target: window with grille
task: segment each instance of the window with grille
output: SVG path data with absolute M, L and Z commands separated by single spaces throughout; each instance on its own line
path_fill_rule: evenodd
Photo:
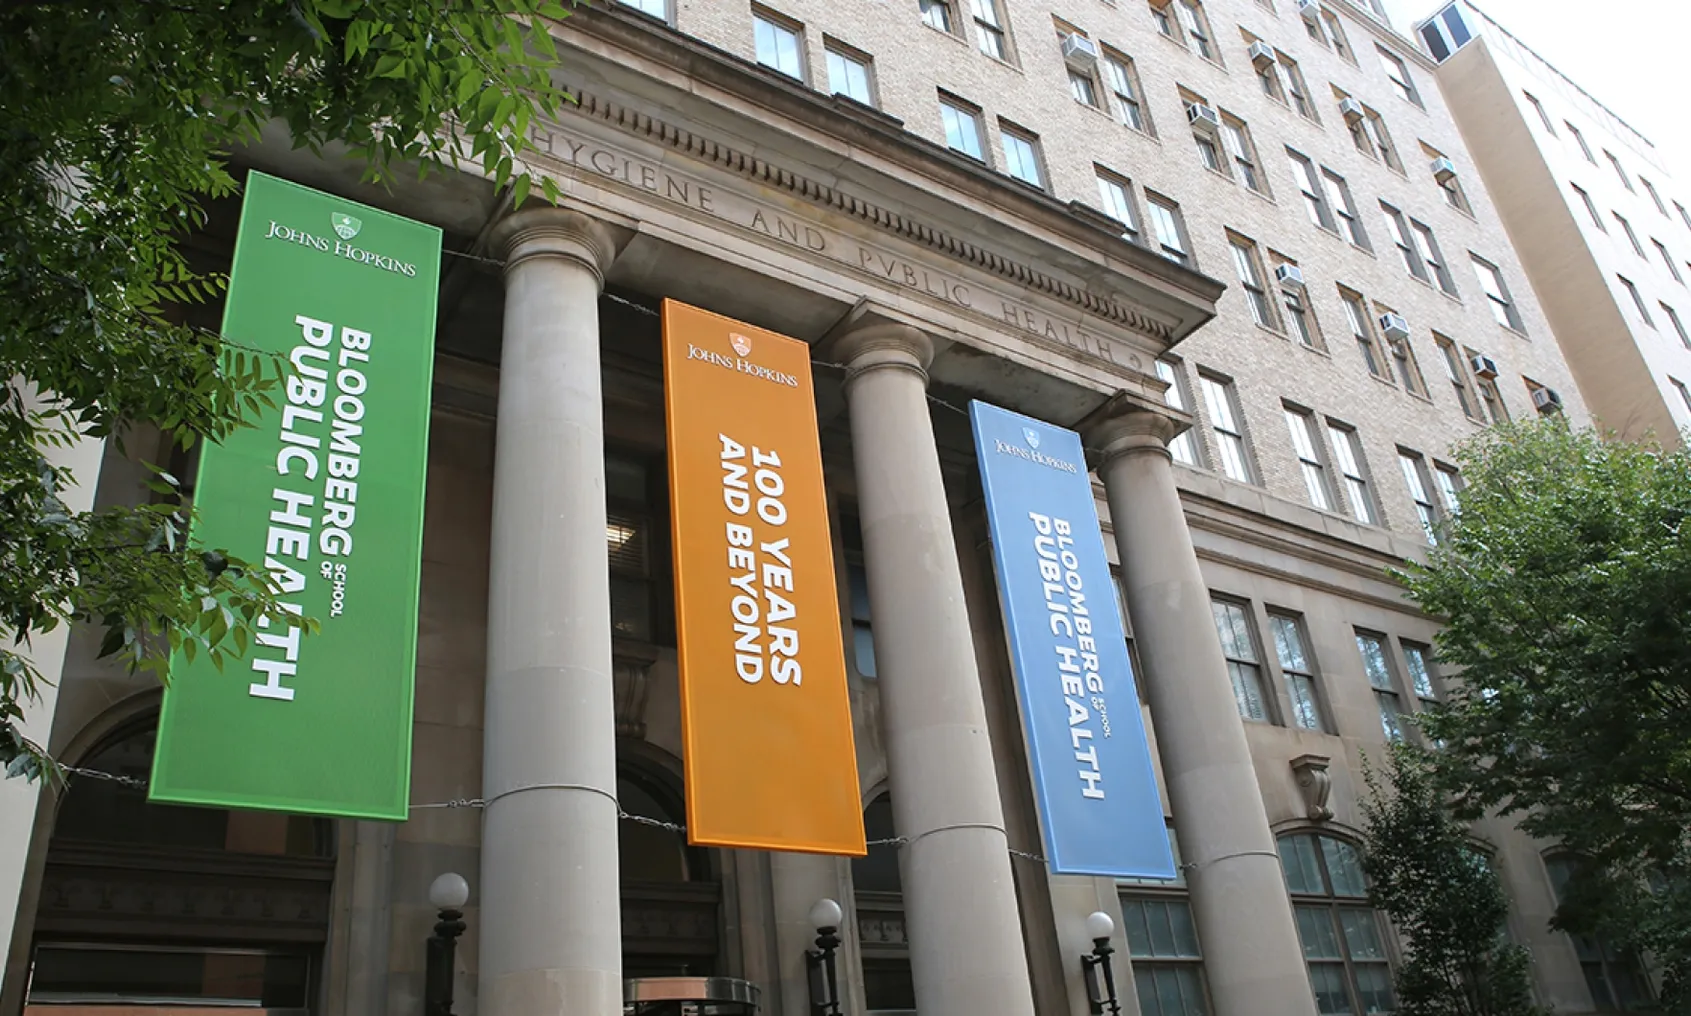
M 1244 719 L 1257 722 L 1270 722 L 1271 718 L 1264 692 L 1261 674 L 1261 664 L 1245 606 L 1231 601 L 1212 600 L 1212 611 L 1239 712 Z
M 1379 634 L 1357 630 L 1355 636 L 1365 675 L 1374 693 L 1379 713 L 1383 733 L 1388 741 L 1402 741 L 1405 736 L 1403 722 L 1403 702 L 1388 659 L 1385 637 Z
M 1278 837 L 1278 847 L 1318 1012 L 1323 1016 L 1355 1016 L 1391 1012 L 1395 1007 L 1382 923 L 1377 912 L 1366 904 L 1367 889 L 1356 846 L 1327 835 L 1300 833 Z
M 1374 525 L 1377 517 L 1371 491 L 1364 470 L 1363 453 L 1355 430 L 1335 421 L 1328 421 L 1328 433 L 1336 464 L 1343 478 L 1346 500 L 1352 517 L 1363 524 Z
M 1254 482 L 1238 410 L 1236 392 L 1233 383 L 1212 376 L 1200 374 L 1200 385 L 1209 415 L 1220 468 L 1224 475 L 1241 482 Z
M 1320 705 L 1316 685 L 1316 677 L 1301 618 L 1291 614 L 1277 613 L 1270 611 L 1269 618 L 1277 656 L 1292 707 L 1292 721 L 1298 727 L 1318 731 L 1327 730 Z

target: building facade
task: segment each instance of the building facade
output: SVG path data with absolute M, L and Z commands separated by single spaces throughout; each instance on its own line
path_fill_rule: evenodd
M 433 878 L 455 870 L 471 880 L 456 1011 L 503 1016 L 620 1012 L 624 976 L 720 973 L 756 983 L 769 1014 L 809 1013 L 804 960 L 816 900 L 844 905 L 844 1011 L 957 1016 L 1087 1013 L 1080 961 L 1094 910 L 1114 919 L 1123 1010 L 1143 1015 L 1290 1016 L 1391 1011 L 1390 971 L 1405 945 L 1367 904 L 1357 851 L 1362 765 L 1446 689 L 1431 650 L 1438 626 L 1406 602 L 1385 569 L 1422 555 L 1462 488 L 1447 449 L 1498 420 L 1535 413 L 1533 391 L 1553 387 L 1571 420 L 1588 417 L 1550 325 L 1423 54 L 1368 9 L 1340 0 L 1051 2 L 645 0 L 580 12 L 554 28 L 575 105 L 536 132 L 532 168 L 559 181 L 563 207 L 516 210 L 482 180 L 439 175 L 383 192 L 358 187 L 356 167 L 293 152 L 276 136 L 239 155 L 242 163 L 442 226 L 446 233 L 424 537 L 411 820 L 391 825 L 148 805 L 135 783 L 84 776 L 34 802 L 0 1013 L 102 1014 L 137 1003 L 331 1016 L 418 1011 Z M 657 302 L 670 297 L 811 342 L 869 851 L 861 860 L 690 847 L 685 839 Z M 1050 875 L 1045 869 L 964 405 L 973 396 L 1082 432 L 1088 443 L 1181 878 L 1166 884 Z M 1548 930 L 1558 859 L 1501 823 L 1477 830 L 1515 901 L 1510 933 L 1533 949 L 1539 998 L 1566 1014 L 1615 1003 L 1598 985 L 1644 985 L 1629 962 Z M 67 763 L 134 781 L 148 772 L 159 689 L 99 663 L 84 632 L 67 650 L 49 745 Z M 139 466 L 108 448 L 97 492 L 102 504 L 145 498 Z M 190 245 L 209 268 L 228 263 L 236 209 L 223 205 Z
M 1627 440 L 1654 439 L 1674 447 L 1691 421 L 1691 289 L 1691 215 L 1688 197 L 1650 141 L 1492 19 L 1460 1 L 1443 8 L 1416 29 L 1423 45 L 1439 62 L 1438 81 L 1506 227 L 1596 422 Z

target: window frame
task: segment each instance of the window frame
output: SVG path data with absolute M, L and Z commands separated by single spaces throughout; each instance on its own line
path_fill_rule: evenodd
M 1340 228 L 1338 232 L 1356 247 L 1372 253 L 1372 248 L 1365 228 L 1362 223 L 1346 178 L 1324 165 L 1320 168 L 1322 181 Z
M 1623 233 L 1627 238 L 1635 253 L 1641 259 L 1648 260 L 1647 255 L 1628 219 L 1617 211 L 1612 210 L 1611 214 L 1621 227 Z
M 1343 1002 L 1347 1013 L 1389 1011 L 1395 1008 L 1392 958 L 1387 928 L 1379 911 L 1368 905 L 1365 877 L 1361 873 L 1361 849 L 1356 843 L 1327 833 L 1302 828 L 1278 834 L 1276 842 L 1303 953 L 1318 1008 L 1325 1004 L 1321 999 L 1322 983 L 1315 977 L 1315 967 L 1339 969 L 1345 994 Z M 1339 949 L 1338 956 L 1311 955 L 1311 944 L 1304 940 L 1305 925 L 1299 914 L 1323 914 L 1327 930 Z M 1344 914 L 1365 914 L 1379 956 L 1355 957 Z M 1294 879 L 1287 845 L 1302 840 L 1310 842 L 1306 857 L 1313 860 L 1322 893 L 1308 891 L 1303 875 L 1312 873 L 1303 869 Z M 1339 846 L 1349 853 L 1363 892 L 1339 892 L 1339 881 L 1330 869 Z M 1371 1008 L 1366 1003 L 1357 970 L 1364 967 L 1375 970 L 1376 984 L 1384 987 L 1388 1009 Z M 1304 869 L 1307 862 L 1300 856 L 1297 866 Z M 1338 846 L 1329 852 L 1328 841 Z M 1299 849 L 1293 845 L 1290 852 L 1297 854 Z
M 1376 49 L 1381 59 L 1381 65 L 1393 87 L 1394 91 L 1403 99 L 1424 110 L 1424 103 L 1410 73 L 1407 62 L 1396 53 L 1377 43 Z
M 1116 116 L 1129 128 L 1154 137 L 1148 112 L 1141 97 L 1142 92 L 1133 59 L 1121 51 L 1101 45 L 1100 50 L 1105 90 L 1115 97 Z
M 938 95 L 942 125 L 942 129 L 947 149 L 984 165 L 990 165 L 986 157 L 986 145 L 985 128 L 980 108 L 948 92 L 940 91 Z M 971 152 L 952 144 L 950 124 L 946 115 L 951 112 L 957 122 L 971 124 L 977 151 Z
M 1308 634 L 1307 621 L 1301 613 L 1270 606 L 1265 609 L 1275 647 L 1275 658 L 1291 708 L 1291 726 L 1320 733 L 1332 733 L 1317 663 Z M 1303 667 L 1299 669 L 1283 650 L 1280 635 L 1282 625 L 1297 639 Z M 1306 699 L 1296 688 L 1298 682 L 1307 683 L 1307 712 L 1300 706 Z
M 1617 273 L 1616 278 L 1631 297 L 1634 307 L 1646 325 L 1653 330 L 1657 328 L 1653 319 L 1649 313 L 1643 297 L 1635 283 L 1625 276 Z
M 1470 251 L 1470 257 L 1484 293 L 1490 303 L 1494 318 L 1499 325 L 1519 334 L 1525 334 L 1524 324 L 1499 266 Z M 1488 281 L 1495 285 L 1496 292 L 1488 285 Z
M 1347 323 L 1350 327 L 1370 376 L 1391 384 L 1391 373 L 1378 339 L 1374 333 L 1367 302 L 1359 292 L 1340 287 L 1341 302 L 1344 306 Z
M 974 40 L 978 51 L 990 58 L 1006 63 L 1014 63 L 1008 25 L 997 0 L 970 0 L 970 19 L 974 28 Z
M 1359 433 L 1353 425 L 1328 417 L 1325 422 L 1329 445 L 1338 474 L 1342 479 L 1340 485 L 1348 514 L 1352 520 L 1367 526 L 1379 526 L 1380 514 Z
M 1398 457 L 1408 494 L 1420 525 L 1429 545 L 1437 546 L 1440 542 L 1438 530 L 1444 519 L 1444 514 L 1436 499 L 1432 477 L 1429 472 L 1426 458 L 1421 453 L 1399 446 Z
M 876 80 L 873 68 L 873 59 L 867 54 L 830 37 L 824 35 L 824 53 L 830 94 L 847 98 L 873 108 L 879 108 Z M 861 99 L 847 91 L 842 91 L 835 86 L 834 69 L 836 59 L 842 64 L 858 68 L 862 74 L 866 97 Z
M 951 0 L 918 0 L 918 8 L 921 20 L 927 27 L 951 36 L 957 36 L 956 25 L 958 20 Z M 938 11 L 937 18 L 931 15 Z M 936 24 L 936 20 L 943 23 Z
M 1635 188 L 1617 156 L 1607 149 L 1603 149 L 1603 153 L 1610 163 L 1615 173 L 1620 179 L 1626 190 L 1630 193 L 1636 193 Z
M 1651 241 L 1663 261 L 1664 265 L 1671 276 L 1677 284 L 1684 286 L 1685 282 L 1671 253 L 1663 242 L 1652 236 Z
M 1335 234 L 1339 233 L 1338 223 L 1332 210 L 1316 164 L 1312 159 L 1287 146 L 1285 150 L 1291 162 L 1304 202 L 1306 217 L 1317 228 Z
M 1167 384 L 1164 394 L 1164 404 L 1191 415 L 1196 422 L 1197 415 L 1193 408 L 1191 392 L 1182 361 L 1164 356 L 1154 360 L 1156 375 Z M 1202 445 L 1197 439 L 1194 429 L 1187 428 L 1168 442 L 1171 456 L 1176 462 L 1196 468 L 1207 468 Z
M 1191 919 L 1189 890 L 1186 881 L 1177 837 L 1171 824 L 1164 822 L 1176 868 L 1176 877 L 1170 881 L 1138 879 L 1117 879 L 1116 890 L 1123 917 L 1123 938 L 1134 979 L 1133 991 L 1140 999 L 1142 1016 L 1157 1016 L 1168 1013 L 1160 1004 L 1154 1009 L 1145 1004 L 1147 981 L 1153 992 L 1157 991 L 1158 973 L 1175 972 L 1177 982 L 1184 973 L 1196 978 L 1199 997 L 1191 1000 L 1185 999 L 1184 984 L 1181 989 L 1182 1011 L 1170 1016 L 1196 1016 L 1213 1011 L 1205 973 L 1202 942 Z M 1180 906 L 1185 910 L 1196 948 L 1195 955 L 1155 955 L 1154 951 L 1142 952 L 1134 931 L 1135 909 L 1151 905 L 1165 907 Z M 1172 920 L 1169 926 L 1171 940 L 1176 938 Z M 1184 1005 L 1188 1001 L 1196 1002 L 1195 1006 Z M 1147 920 L 1146 931 L 1151 931 Z
M 1223 110 L 1219 110 L 1222 121 L 1219 135 L 1223 155 L 1231 160 L 1230 173 L 1252 191 L 1265 196 L 1269 195 L 1268 182 L 1258 165 L 1259 160 L 1248 124 L 1242 119 Z
M 754 26 L 754 49 L 756 61 L 759 65 L 793 80 L 803 83 L 809 83 L 809 72 L 803 23 L 762 6 L 753 6 L 752 11 Z M 789 70 L 776 63 L 765 61 L 762 42 L 762 30 L 766 27 L 773 33 L 782 33 L 791 38 L 797 66 L 794 70 Z M 778 62 L 781 56 L 779 51 L 780 37 L 774 40 L 777 51 L 774 56 Z
M 1147 189 L 1145 195 L 1149 225 L 1148 237 L 1156 240 L 1157 245 L 1153 250 L 1169 260 L 1196 269 L 1196 260 L 1191 251 L 1190 239 L 1179 203 Z M 1166 236 L 1164 230 L 1165 221 L 1173 236 Z M 1172 238 L 1174 245 L 1169 244 Z
M 1688 334 L 1686 327 L 1675 308 L 1664 301 L 1659 301 L 1659 305 L 1672 326 L 1676 335 L 1687 349 L 1691 349 L 1691 334 Z
M 1332 512 L 1336 509 L 1337 497 L 1332 485 L 1328 462 L 1316 425 L 1315 415 L 1311 410 L 1283 401 L 1282 406 L 1291 440 L 1294 457 L 1299 461 L 1300 473 L 1310 505 L 1320 511 Z
M 1608 230 L 1594 201 L 1588 192 L 1577 184 L 1570 181 L 1569 185 L 1582 201 L 1592 222 L 1598 230 L 1606 234 Z
M 1199 368 L 1199 385 L 1216 449 L 1217 470 L 1224 476 L 1237 482 L 1256 485 L 1259 474 L 1252 461 L 1249 439 L 1235 383 L 1229 376 Z
M 1141 222 L 1131 180 L 1095 163 L 1094 170 L 1099 189 L 1100 210 L 1123 225 L 1123 237 L 1138 244 L 1142 235 Z M 1121 195 L 1119 204 L 1111 198 L 1111 189 Z
M 1211 594 L 1212 616 L 1221 650 L 1228 667 L 1229 681 L 1240 717 L 1245 722 L 1279 726 L 1277 703 L 1265 678 L 1264 656 L 1251 605 L 1248 600 Z M 1223 612 L 1228 612 L 1230 628 L 1234 637 L 1230 639 L 1223 637 Z M 1262 712 L 1261 717 L 1250 715 L 1249 701 L 1253 693 Z M 1248 651 L 1250 656 L 1240 655 L 1240 649 Z M 1232 621 L 1235 612 L 1237 616 L 1237 626 Z M 1240 633 L 1244 638 L 1242 645 L 1238 639 Z
M 1564 124 L 1568 129 L 1571 135 L 1575 140 L 1584 158 L 1594 166 L 1598 165 L 1595 155 L 1586 141 L 1583 134 L 1577 126 L 1573 125 L 1570 121 L 1564 120 Z
M 1405 708 L 1406 698 L 1401 680 L 1391 657 L 1390 640 L 1384 632 L 1356 626 L 1353 630 L 1356 646 L 1364 677 L 1373 693 L 1379 717 L 1382 733 L 1388 743 L 1409 740 L 1409 731 L 1405 728 L 1404 718 L 1413 715 Z M 1383 673 L 1377 674 L 1370 665 L 1370 655 L 1364 648 L 1364 642 L 1376 644 Z
M 1045 168 L 1041 144 L 1037 134 L 1001 117 L 998 121 L 1002 155 L 1004 160 L 1004 173 L 1011 178 L 1042 191 L 1049 191 L 1049 175 Z M 1034 179 L 1030 179 L 1016 171 L 1016 166 L 1023 163 L 1030 164 Z M 1025 154 L 1018 152 L 1013 158 L 1011 148 L 1011 141 L 1017 142 L 1026 149 Z
M 1226 234 L 1235 269 L 1235 273 L 1243 290 L 1255 324 L 1270 331 L 1282 334 L 1282 326 L 1276 314 L 1274 302 L 1269 298 L 1265 272 L 1258 245 L 1253 240 L 1228 230 Z
M 1480 403 L 1478 393 L 1470 390 L 1467 365 L 1453 339 L 1434 332 L 1434 340 L 1445 368 L 1445 372 L 1456 393 L 1458 402 L 1464 413 L 1469 419 L 1482 423 L 1486 422 Z

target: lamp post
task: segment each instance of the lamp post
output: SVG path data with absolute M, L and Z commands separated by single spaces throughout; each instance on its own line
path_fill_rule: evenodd
M 469 898 L 469 885 L 463 877 L 455 873 L 445 873 L 435 879 L 429 888 L 429 901 L 439 911 L 433 934 L 426 941 L 426 957 L 424 995 L 424 1016 L 452 1016 L 455 973 L 455 955 L 457 939 L 466 929 L 461 910 Z
M 843 914 L 841 906 L 835 900 L 824 898 L 815 903 L 809 913 L 809 920 L 817 932 L 816 949 L 806 951 L 810 1002 L 813 1016 L 841 1016 L 836 967 L 836 950 L 843 943 L 837 933 Z
M 1114 951 L 1110 943 L 1115 924 L 1108 914 L 1098 910 L 1086 918 L 1087 935 L 1093 940 L 1094 947 L 1091 953 L 1082 955 L 1081 960 L 1091 1016 L 1100 1016 L 1107 1012 L 1113 1016 L 1119 1016 L 1121 1010 L 1118 1002 L 1111 958 Z

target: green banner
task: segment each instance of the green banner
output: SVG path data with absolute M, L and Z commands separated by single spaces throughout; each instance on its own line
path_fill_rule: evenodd
M 298 628 L 262 632 L 245 657 L 217 670 L 202 656 L 172 658 L 149 792 L 154 801 L 399 820 L 407 815 L 428 425 L 441 241 L 441 230 L 253 171 L 248 177 L 223 324 L 226 340 L 287 358 L 289 378 L 255 425 L 203 450 L 195 493 L 198 539 L 269 568 L 285 602 L 321 623 L 320 633 L 302 637 Z

